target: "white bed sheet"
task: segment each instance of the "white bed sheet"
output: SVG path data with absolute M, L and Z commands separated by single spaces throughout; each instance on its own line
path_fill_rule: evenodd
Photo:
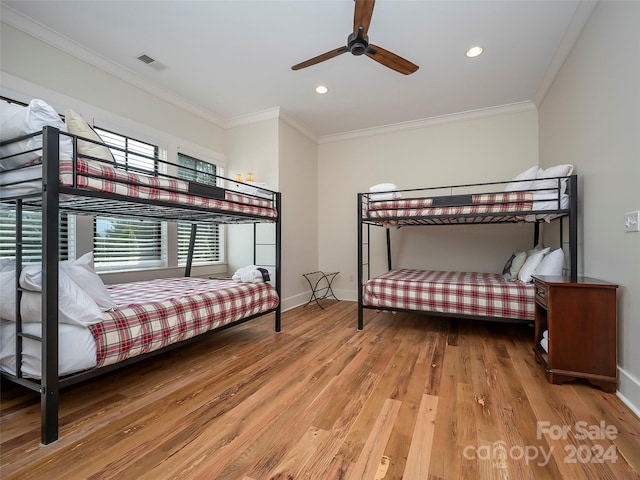
M 74 325 L 60 323 L 59 328 L 59 375 L 61 376 L 95 367 L 96 363 L 96 344 L 93 336 L 88 328 Z M 16 366 L 15 359 L 15 322 L 0 320 L 0 370 L 15 375 Z M 22 372 L 25 377 L 40 378 L 41 374 L 41 342 L 24 337 L 23 341 L 22 364 Z M 23 323 L 23 331 L 28 334 L 41 336 L 41 323 Z
M 568 194 L 564 193 L 560 195 L 560 205 L 558 205 L 558 196 L 557 192 L 547 193 L 549 194 L 534 192 L 532 210 L 536 211 L 541 210 L 549 210 L 568 209 L 570 200 Z

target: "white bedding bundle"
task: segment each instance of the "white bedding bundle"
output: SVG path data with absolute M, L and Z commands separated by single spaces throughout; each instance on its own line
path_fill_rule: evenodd
M 93 252 L 89 252 L 75 260 L 61 262 L 58 274 L 59 288 L 58 304 L 59 360 L 59 374 L 64 375 L 94 367 L 96 363 L 96 344 L 89 326 L 103 321 L 103 312 L 110 310 L 116 306 L 103 282 L 95 272 L 93 264 Z M 0 265 L 0 369 L 15 375 L 16 318 L 15 259 L 1 259 Z M 42 337 L 42 298 L 41 289 L 42 279 L 41 264 L 24 266 L 20 276 L 20 285 L 23 289 L 20 307 L 23 332 L 39 337 Z M 24 337 L 22 355 L 22 371 L 25 376 L 38 378 L 41 371 L 41 342 Z
M 253 265 L 248 265 L 250 266 L 243 267 L 237 270 L 232 277 L 233 281 L 248 283 L 258 283 L 270 280 L 267 270 Z M 267 273 L 265 278 L 265 272 Z
M 369 192 L 373 194 L 369 197 L 371 201 L 383 201 L 396 199 L 401 197 L 400 192 L 397 192 L 398 188 L 396 184 L 390 183 L 382 183 L 380 184 L 374 185 L 369 188 Z
M 543 333 L 543 337 L 540 342 L 540 345 L 545 352 L 548 352 L 548 344 L 549 340 L 548 335 L 548 330 L 545 330 Z

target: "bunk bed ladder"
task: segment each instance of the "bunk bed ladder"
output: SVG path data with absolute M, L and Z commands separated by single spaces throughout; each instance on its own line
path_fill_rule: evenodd
M 197 224 L 192 222 L 191 227 L 189 245 L 188 250 L 187 259 L 185 267 L 185 272 L 184 277 L 190 277 L 195 247 L 196 236 L 197 232 Z

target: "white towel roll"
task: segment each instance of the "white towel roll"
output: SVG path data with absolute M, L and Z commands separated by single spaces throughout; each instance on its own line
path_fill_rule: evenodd
M 548 339 L 546 338 L 542 338 L 540 342 L 540 345 L 544 351 L 548 353 Z

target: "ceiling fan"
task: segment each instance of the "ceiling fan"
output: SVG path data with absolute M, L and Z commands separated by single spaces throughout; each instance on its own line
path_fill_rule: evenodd
M 357 56 L 364 54 L 383 65 L 403 74 L 408 75 L 417 71 L 419 67 L 411 62 L 397 55 L 374 44 L 370 44 L 367 34 L 373 11 L 375 0 L 355 0 L 354 23 L 353 33 L 348 36 L 347 45 L 330 51 L 293 66 L 291 70 L 297 70 L 308 67 L 327 60 L 347 52 Z

